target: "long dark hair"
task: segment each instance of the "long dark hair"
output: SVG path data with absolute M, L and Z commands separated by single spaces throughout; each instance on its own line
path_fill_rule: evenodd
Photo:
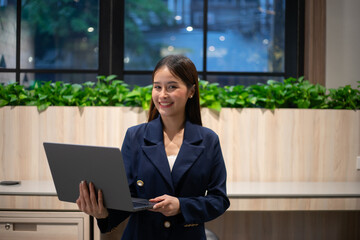
M 188 99 L 185 108 L 185 113 L 186 119 L 195 124 L 202 125 L 199 97 L 199 93 L 198 74 L 195 66 L 192 61 L 188 58 L 184 56 L 180 55 L 170 55 L 161 59 L 157 64 L 152 74 L 152 81 L 154 81 L 154 77 L 157 71 L 162 67 L 166 66 L 172 74 L 176 77 L 180 78 L 186 85 L 188 89 L 194 86 L 195 90 L 193 97 Z M 153 99 L 151 99 L 148 121 L 149 122 L 153 120 L 158 117 L 159 113 L 154 104 Z

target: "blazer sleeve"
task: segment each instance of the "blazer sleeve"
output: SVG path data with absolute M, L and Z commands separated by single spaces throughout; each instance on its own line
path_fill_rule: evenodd
M 131 215 L 131 213 L 129 212 L 112 209 L 108 209 L 108 213 L 109 213 L 108 217 L 104 219 L 97 219 L 97 223 L 99 228 L 102 234 L 103 233 L 110 232 Z M 131 156 L 134 156 L 131 151 L 133 151 L 135 145 L 132 144 L 133 138 L 133 137 L 130 130 L 128 129 L 125 136 L 122 147 L 122 154 L 126 171 L 128 176 L 128 180 L 129 186 L 134 186 L 133 185 L 133 179 L 130 162 L 131 162 Z M 130 190 L 132 194 L 132 196 L 134 192 L 135 191 L 130 188 Z
M 111 209 L 108 209 L 109 214 L 107 218 L 101 219 L 97 219 L 97 223 L 101 233 L 111 232 L 114 229 L 130 215 L 130 212 L 123 211 Z
M 226 189 L 226 169 L 218 137 L 214 132 L 213 140 L 212 143 L 207 146 L 206 145 L 206 149 L 213 149 L 209 155 L 213 159 L 209 160 L 213 163 L 212 164 L 209 183 L 207 187 L 207 195 L 198 197 L 191 197 L 179 198 L 181 212 L 186 223 L 201 223 L 209 221 L 214 219 L 224 213 L 229 206 L 230 206 L 230 202 L 227 196 Z

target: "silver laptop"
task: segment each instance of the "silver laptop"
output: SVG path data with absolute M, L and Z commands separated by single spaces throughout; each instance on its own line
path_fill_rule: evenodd
M 43 144 L 59 200 L 69 202 L 76 202 L 79 196 L 79 183 L 84 180 L 88 183 L 91 182 L 95 185 L 95 190 L 101 189 L 103 193 L 105 207 L 125 211 L 133 212 L 152 208 L 154 204 L 145 199 L 132 198 L 129 188 L 125 169 L 121 152 L 119 148 L 82 145 L 44 142 Z

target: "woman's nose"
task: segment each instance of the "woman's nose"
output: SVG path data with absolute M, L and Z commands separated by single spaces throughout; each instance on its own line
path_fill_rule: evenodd
M 163 88 L 160 93 L 160 97 L 164 97 L 165 99 L 168 95 L 168 94 L 165 88 Z

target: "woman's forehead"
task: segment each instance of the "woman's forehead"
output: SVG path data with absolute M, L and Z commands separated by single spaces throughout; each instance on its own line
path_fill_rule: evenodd
M 167 67 L 162 67 L 157 71 L 155 72 L 153 81 L 154 83 L 159 82 L 167 83 L 170 82 L 174 82 L 183 83 L 182 79 L 181 79 L 173 74 Z

